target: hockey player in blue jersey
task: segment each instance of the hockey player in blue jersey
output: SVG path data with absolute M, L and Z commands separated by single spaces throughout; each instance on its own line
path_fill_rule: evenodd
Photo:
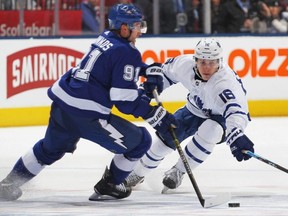
M 147 66 L 142 62 L 141 55 L 135 46 L 135 41 L 145 30 L 146 26 L 141 13 L 134 5 L 119 4 L 112 7 L 109 13 L 109 30 L 104 31 L 91 46 L 89 51 L 85 54 L 81 61 L 76 67 L 72 68 L 49 88 L 48 94 L 52 101 L 49 123 L 44 138 L 40 140 L 25 154 L 17 161 L 12 170 L 5 179 L 0 182 L 0 200 L 17 200 L 22 194 L 20 187 L 38 174 L 45 166 L 50 165 L 59 160 L 67 153 L 73 153 L 76 149 L 79 139 L 83 138 L 94 142 L 115 154 L 111 162 L 110 167 L 106 169 L 101 180 L 94 187 L 94 194 L 88 199 L 95 200 L 109 198 L 121 199 L 127 197 L 131 194 L 131 188 L 124 185 L 123 181 L 133 169 L 136 163 L 151 146 L 151 137 L 146 128 L 137 126 L 130 122 L 111 113 L 112 106 L 117 107 L 122 113 L 131 114 L 136 117 L 142 117 L 158 131 L 162 133 L 167 133 L 171 125 L 176 126 L 177 122 L 173 116 L 160 106 L 151 106 L 149 100 L 138 87 L 137 83 L 139 75 L 155 78 L 161 80 L 163 74 L 159 75 L 157 66 Z
M 244 134 L 244 130 L 250 120 L 246 95 L 246 91 L 241 80 L 236 73 L 223 61 L 222 54 L 222 48 L 218 40 L 211 38 L 206 38 L 199 41 L 196 46 L 194 55 L 182 55 L 168 60 L 162 67 L 164 75 L 164 89 L 176 83 L 181 83 L 189 92 L 186 105 L 175 112 L 174 116 L 178 120 L 179 126 L 174 130 L 180 143 L 188 137 L 189 141 L 185 147 L 184 153 L 192 170 L 205 161 L 212 152 L 216 144 L 226 142 L 235 158 L 239 161 L 247 160 L 251 157 L 241 152 L 245 149 L 254 152 L 253 142 Z M 146 174 L 157 167 L 166 155 L 174 151 L 176 147 L 173 140 L 160 132 L 153 143 L 151 147 L 138 163 L 134 170 L 125 181 L 126 185 L 133 186 L 143 181 Z M 169 170 L 165 174 L 162 182 L 164 185 L 164 191 L 177 188 L 181 183 L 186 171 L 181 159 Z M 151 92 L 157 83 L 150 79 L 147 79 L 146 87 L 147 95 L 151 95 Z

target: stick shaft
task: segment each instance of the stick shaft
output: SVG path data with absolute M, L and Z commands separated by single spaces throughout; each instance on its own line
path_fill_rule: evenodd
M 285 168 L 265 158 L 261 157 L 261 156 L 256 154 L 252 152 L 247 150 L 243 150 L 242 152 L 248 155 L 261 161 L 271 166 L 273 166 L 273 167 L 285 172 L 288 173 L 288 170 Z
M 176 136 L 173 127 L 172 129 L 171 127 L 170 132 L 173 138 L 173 140 L 176 146 L 176 148 L 183 163 L 186 171 L 188 175 L 193 187 L 200 202 L 203 207 L 205 203 L 205 201 L 200 190 L 196 181 L 186 157 L 185 156 L 180 144 Z
M 176 148 L 183 163 L 186 171 L 188 175 L 194 189 L 198 198 L 203 208 L 205 204 L 205 199 L 204 199 L 196 181 L 193 174 L 187 159 L 185 156 L 180 144 L 179 140 L 177 138 L 173 128 L 171 125 L 170 132 L 171 134 L 174 142 L 176 146 Z M 157 91 L 156 88 L 153 92 L 153 95 L 158 105 L 163 107 L 163 105 L 159 98 L 159 96 Z

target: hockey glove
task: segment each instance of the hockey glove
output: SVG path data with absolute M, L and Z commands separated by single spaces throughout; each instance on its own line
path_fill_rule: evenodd
M 243 160 L 247 160 L 251 158 L 252 157 L 248 155 L 243 153 L 242 154 L 242 150 L 248 150 L 252 152 L 254 152 L 254 148 L 253 147 L 254 145 L 252 141 L 239 129 L 236 129 L 229 134 L 231 135 L 228 135 L 229 139 L 227 140 L 227 144 L 230 145 L 230 148 L 233 155 L 239 162 Z
M 177 128 L 178 126 L 178 122 L 173 115 L 168 112 L 161 106 L 153 106 L 153 110 L 147 115 L 144 117 L 145 121 L 149 123 L 155 130 L 164 136 L 166 136 L 171 133 L 170 132 L 171 127 L 173 128 Z
M 146 92 L 146 95 L 151 98 L 154 98 L 153 94 L 153 90 L 156 89 L 159 95 L 163 90 L 163 76 L 164 76 L 162 71 L 161 64 L 157 63 L 155 63 L 150 65 L 146 68 L 146 80 L 144 83 L 144 88 Z

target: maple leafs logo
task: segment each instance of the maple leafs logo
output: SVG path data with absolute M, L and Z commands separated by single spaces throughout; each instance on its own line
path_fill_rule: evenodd
M 204 114 L 205 115 L 208 117 L 212 116 L 211 115 L 212 110 L 210 109 L 205 108 L 203 107 L 204 103 L 202 102 L 201 98 L 196 95 L 193 97 L 193 99 L 196 105 Z
M 201 99 L 201 98 L 196 95 L 193 97 L 193 99 L 198 108 L 200 108 L 202 110 L 204 104 Z

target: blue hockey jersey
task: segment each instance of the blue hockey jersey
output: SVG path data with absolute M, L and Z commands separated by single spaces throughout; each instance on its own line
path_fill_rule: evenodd
M 141 55 L 138 49 L 130 42 L 109 31 L 104 31 L 91 46 L 89 51 L 85 54 L 81 61 L 76 67 L 72 68 L 66 73 L 48 89 L 48 96 L 59 106 L 66 111 L 79 116 L 106 119 L 108 119 L 111 109 L 114 105 L 122 112 L 126 114 L 133 114 L 135 117 L 144 116 L 151 111 L 151 107 L 148 100 L 144 99 L 138 92 L 138 87 L 137 83 L 140 73 L 140 69 L 148 66 L 142 62 Z

